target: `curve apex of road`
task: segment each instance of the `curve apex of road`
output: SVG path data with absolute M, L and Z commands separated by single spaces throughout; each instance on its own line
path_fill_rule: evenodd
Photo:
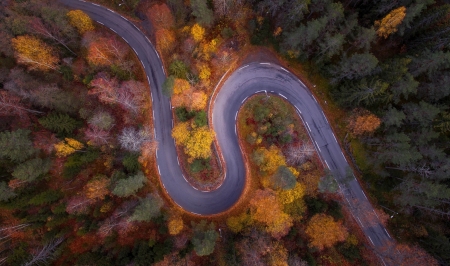
M 125 40 L 132 48 L 140 60 L 143 66 L 150 84 L 155 132 L 155 137 L 159 144 L 156 154 L 159 172 L 163 186 L 172 199 L 185 210 L 198 215 L 208 215 L 217 214 L 231 208 L 241 195 L 245 184 L 246 171 L 236 132 L 236 117 L 241 106 L 248 97 L 257 93 L 264 93 L 268 96 L 277 95 L 286 99 L 295 107 L 305 126 L 324 164 L 334 175 L 350 207 L 352 213 L 371 243 L 377 248 L 385 245 L 392 240 L 384 226 L 377 219 L 375 223 L 361 222 L 364 218 L 359 211 L 364 204 L 371 212 L 375 213 L 371 205 L 358 182 L 354 179 L 350 182 L 344 184 L 344 178 L 349 165 L 320 106 L 315 98 L 299 79 L 289 71 L 275 64 L 264 62 L 254 62 L 243 66 L 231 74 L 224 83 L 216 98 L 212 112 L 213 127 L 226 164 L 225 175 L 225 180 L 219 188 L 210 192 L 199 191 L 190 186 L 184 178 L 178 163 L 174 140 L 171 136 L 172 124 L 172 114 L 169 99 L 162 94 L 161 86 L 166 78 L 163 66 L 158 54 L 149 40 L 134 24 L 115 12 L 99 5 L 81 0 L 59 0 L 62 4 L 85 11 L 92 19 L 109 28 Z M 352 203 L 356 199 L 357 205 Z

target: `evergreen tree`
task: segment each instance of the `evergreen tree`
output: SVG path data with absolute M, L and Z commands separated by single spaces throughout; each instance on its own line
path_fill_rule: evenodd
M 51 113 L 46 116 L 39 119 L 39 123 L 46 128 L 59 134 L 71 134 L 74 130 L 80 126 L 80 122 L 70 117 L 69 115 L 60 113 Z
M 142 172 L 138 172 L 136 175 L 123 179 L 118 180 L 113 190 L 112 189 L 112 194 L 113 194 L 120 197 L 127 197 L 136 193 L 139 189 L 143 187 L 146 182 L 146 178 L 144 174 Z
M 34 158 L 26 161 L 22 163 L 15 167 L 12 173 L 12 176 L 20 180 L 27 182 L 32 182 L 38 177 L 45 174 L 50 170 L 51 162 L 49 159 Z
M 148 196 L 140 200 L 140 204 L 136 207 L 132 215 L 128 218 L 132 221 L 150 221 L 151 219 L 155 218 L 160 215 L 160 210 L 163 204 L 162 200 L 157 196 L 156 196 L 149 194 Z
M 33 146 L 33 144 L 29 138 L 30 130 L 19 129 L 14 131 L 8 131 L 0 132 L 0 158 L 6 158 L 12 161 L 17 162 L 22 162 L 24 161 L 34 154 L 36 150 Z
M 214 14 L 212 10 L 208 8 L 207 3 L 206 1 L 202 0 L 191 0 L 190 3 L 192 10 L 192 15 L 196 17 L 197 22 L 203 26 L 211 26 L 214 21 Z
M 194 246 L 194 249 L 198 256 L 205 256 L 209 255 L 214 251 L 215 245 L 219 235 L 215 230 L 215 226 L 212 222 L 208 225 L 206 220 L 202 220 L 197 224 L 192 221 L 192 227 L 194 234 L 191 241 Z

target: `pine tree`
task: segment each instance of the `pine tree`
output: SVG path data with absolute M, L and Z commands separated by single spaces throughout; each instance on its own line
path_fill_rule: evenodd
M 12 161 L 17 162 L 22 162 L 24 161 L 34 154 L 36 150 L 33 146 L 33 144 L 29 138 L 30 130 L 19 129 L 15 131 L 8 131 L 0 132 L 0 158 L 6 158 Z
M 120 197 L 127 197 L 136 193 L 139 189 L 143 187 L 146 182 L 146 178 L 144 174 L 142 172 L 138 172 L 136 175 L 123 179 L 118 180 L 113 190 L 112 189 L 112 194 L 113 194 Z
M 74 130 L 80 126 L 80 122 L 72 118 L 68 115 L 67 114 L 57 113 L 53 112 L 44 117 L 43 117 L 38 120 L 40 124 L 46 128 L 59 134 L 71 134 Z

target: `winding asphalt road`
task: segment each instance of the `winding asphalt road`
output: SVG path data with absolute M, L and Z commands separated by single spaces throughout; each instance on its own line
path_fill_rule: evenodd
M 69 7 L 83 10 L 94 20 L 106 26 L 123 38 L 132 48 L 138 56 L 145 70 L 151 90 L 155 131 L 155 137 L 159 144 L 157 152 L 157 163 L 163 185 L 169 194 L 176 203 L 186 210 L 199 215 L 206 215 L 219 213 L 228 209 L 237 201 L 241 194 L 244 186 L 246 173 L 243 158 L 236 134 L 236 119 L 237 113 L 241 106 L 248 97 L 256 93 L 265 93 L 269 95 L 277 95 L 286 99 L 296 108 L 306 127 L 324 164 L 334 175 L 353 215 L 372 244 L 376 247 L 381 247 L 392 241 L 388 233 L 379 220 L 356 179 L 349 181 L 344 181 L 349 165 L 320 106 L 310 92 L 299 79 L 287 70 L 277 65 L 265 62 L 257 62 L 246 65 L 235 71 L 224 83 L 213 106 L 213 126 L 226 163 L 226 179 L 220 188 L 211 192 L 201 192 L 191 187 L 184 178 L 179 166 L 174 141 L 171 136 L 172 124 L 172 113 L 169 99 L 162 94 L 161 86 L 166 77 L 158 54 L 150 42 L 136 26 L 118 14 L 108 9 L 92 3 L 75 0 L 59 0 Z

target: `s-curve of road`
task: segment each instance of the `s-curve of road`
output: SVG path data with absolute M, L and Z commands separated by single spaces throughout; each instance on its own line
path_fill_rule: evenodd
M 72 8 L 83 10 L 94 20 L 109 28 L 125 40 L 131 47 L 140 59 L 146 73 L 151 90 L 155 133 L 155 137 L 158 142 L 157 158 L 158 168 L 162 182 L 166 190 L 175 202 L 187 211 L 201 215 L 206 215 L 219 213 L 228 209 L 238 200 L 244 187 L 246 171 L 236 133 L 236 116 L 241 106 L 248 97 L 257 93 L 266 93 L 268 97 L 277 95 L 286 99 L 297 109 L 297 114 L 291 115 L 300 115 L 325 166 L 330 169 L 341 187 L 344 195 L 356 220 L 372 244 L 376 247 L 381 247 L 392 241 L 388 233 L 378 220 L 368 221 L 365 213 L 374 211 L 357 181 L 343 182 L 349 166 L 345 158 L 330 126 L 318 102 L 310 92 L 298 78 L 287 70 L 277 65 L 265 62 L 256 62 L 243 66 L 230 75 L 224 83 L 216 98 L 213 108 L 212 122 L 226 165 L 226 177 L 224 183 L 217 189 L 211 192 L 202 192 L 191 187 L 184 179 L 178 163 L 174 141 L 171 136 L 172 124 L 172 113 L 169 99 L 162 94 L 161 86 L 166 78 L 160 57 L 150 42 L 136 26 L 118 14 L 106 8 L 93 3 L 77 0 L 59 0 L 64 4 Z

